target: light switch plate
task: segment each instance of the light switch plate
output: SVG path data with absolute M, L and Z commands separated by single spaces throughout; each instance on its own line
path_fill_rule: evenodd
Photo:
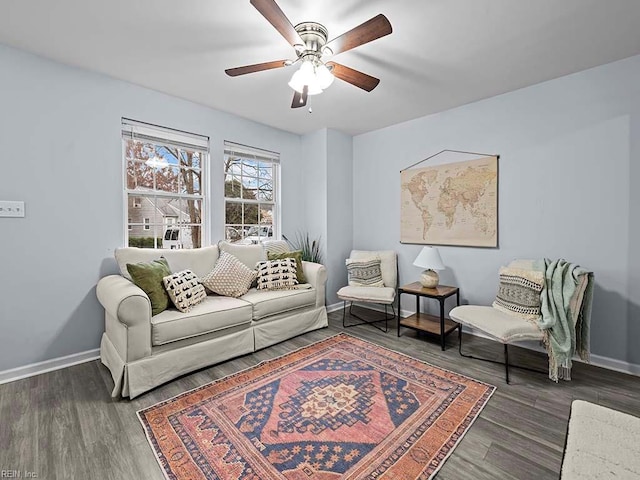
M 24 201 L 0 201 L 0 217 L 25 217 L 25 205 Z

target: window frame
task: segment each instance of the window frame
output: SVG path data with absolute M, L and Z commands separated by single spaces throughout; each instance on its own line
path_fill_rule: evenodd
M 125 223 L 123 221 L 123 245 L 128 246 L 130 242 L 129 238 L 132 230 L 142 227 L 142 231 L 151 233 L 154 239 L 154 246 L 148 248 L 153 249 L 165 248 L 158 245 L 164 238 L 166 227 L 164 218 L 149 219 L 149 223 L 145 224 L 146 217 L 139 223 L 129 221 L 129 199 L 132 203 L 132 208 L 141 208 L 145 198 L 151 199 L 154 203 L 157 198 L 171 199 L 192 200 L 199 202 L 200 212 L 200 224 L 176 221 L 173 225 L 187 228 L 192 225 L 200 225 L 200 247 L 210 245 L 210 219 L 209 210 L 211 202 L 209 186 L 209 171 L 211 159 L 209 137 L 172 128 L 133 120 L 123 117 L 121 121 L 121 149 L 123 184 L 123 206 Z M 180 151 L 188 150 L 199 153 L 200 170 L 199 187 L 199 194 L 168 192 L 156 189 L 154 179 L 154 187 L 148 191 L 144 191 L 128 188 L 128 174 L 127 141 L 133 139 L 154 145 L 154 147 L 163 146 L 177 147 Z
M 257 199 L 246 199 L 239 197 L 226 197 L 226 190 L 227 174 L 239 178 L 242 186 L 244 186 L 243 178 L 256 179 L 256 189 L 260 189 L 259 182 L 261 178 L 259 171 L 255 175 L 244 175 L 244 169 L 240 167 L 240 174 L 223 171 L 223 213 L 224 217 L 223 221 L 224 227 L 223 238 L 228 241 L 227 236 L 227 230 L 234 227 L 240 235 L 240 240 L 244 240 L 246 234 L 250 228 L 271 225 L 272 237 L 258 237 L 260 241 L 281 239 L 281 173 L 280 154 L 275 152 L 232 142 L 224 141 L 223 168 L 226 168 L 228 157 L 233 155 L 243 159 L 271 164 L 272 200 L 268 201 Z M 227 203 L 236 203 L 240 205 L 270 205 L 272 214 L 272 224 L 261 224 L 258 217 L 258 223 L 245 222 L 243 209 L 241 224 L 233 223 L 227 224 Z

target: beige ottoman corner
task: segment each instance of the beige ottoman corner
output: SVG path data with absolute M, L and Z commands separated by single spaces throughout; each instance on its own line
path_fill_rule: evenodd
M 575 400 L 572 404 L 560 480 L 606 480 L 610 479 L 621 480 L 640 480 L 640 418 L 581 400 Z

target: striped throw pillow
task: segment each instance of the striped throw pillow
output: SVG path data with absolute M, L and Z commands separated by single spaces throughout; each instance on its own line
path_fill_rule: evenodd
M 348 275 L 348 286 L 384 287 L 381 269 L 381 261 L 378 257 L 371 259 L 347 259 L 346 264 Z
M 500 276 L 499 288 L 493 307 L 497 309 L 520 317 L 526 319 L 538 319 L 541 313 L 541 293 L 544 286 L 544 275 L 542 271 L 528 270 L 506 267 L 502 267 L 499 272 Z

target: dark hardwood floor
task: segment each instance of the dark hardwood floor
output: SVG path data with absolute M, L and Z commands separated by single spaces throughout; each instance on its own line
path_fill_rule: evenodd
M 35 473 L 39 479 L 164 479 L 136 415 L 136 411 L 195 387 L 343 331 L 340 311 L 330 315 L 330 327 L 303 335 L 255 353 L 184 376 L 130 401 L 110 398 L 112 381 L 106 368 L 94 361 L 18 381 L 0 386 L 0 470 L 14 470 Z M 510 386 L 504 382 L 504 369 L 499 365 L 459 357 L 457 349 L 457 335 L 450 335 L 447 351 L 442 352 L 437 341 L 405 329 L 398 339 L 393 322 L 387 335 L 367 325 L 345 329 L 348 333 L 496 386 L 497 390 L 479 417 L 437 475 L 438 479 L 465 480 L 500 479 L 541 480 L 558 478 L 570 406 L 572 399 L 583 399 L 640 416 L 640 378 L 578 363 L 574 364 L 573 381 L 554 384 L 544 374 L 512 369 Z M 488 340 L 465 335 L 465 351 L 498 359 L 502 356 L 502 346 Z M 546 359 L 542 354 L 514 347 L 510 352 L 511 363 L 546 369 Z

